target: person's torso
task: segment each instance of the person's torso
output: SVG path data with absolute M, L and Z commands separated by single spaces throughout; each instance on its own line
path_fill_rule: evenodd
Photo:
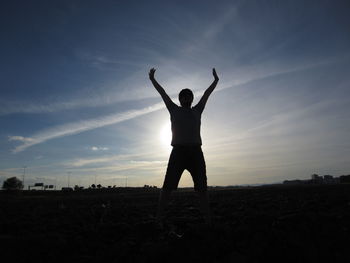
M 171 117 L 172 139 L 171 146 L 182 145 L 201 145 L 202 143 L 200 134 L 201 118 L 201 112 L 194 107 L 192 108 L 185 108 L 177 106 L 170 112 Z

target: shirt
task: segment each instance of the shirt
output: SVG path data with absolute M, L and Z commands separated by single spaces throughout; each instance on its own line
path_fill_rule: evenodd
M 202 145 L 202 142 L 200 134 L 201 119 L 201 115 L 204 109 L 204 105 L 199 103 L 195 106 L 191 108 L 180 107 L 173 102 L 168 108 L 170 115 L 171 123 L 172 137 L 171 146 L 178 146 Z

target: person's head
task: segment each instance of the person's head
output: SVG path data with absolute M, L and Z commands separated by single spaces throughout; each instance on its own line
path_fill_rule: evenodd
M 191 107 L 191 105 L 193 101 L 194 97 L 193 92 L 189 89 L 184 89 L 180 91 L 179 96 L 179 100 L 182 107 Z

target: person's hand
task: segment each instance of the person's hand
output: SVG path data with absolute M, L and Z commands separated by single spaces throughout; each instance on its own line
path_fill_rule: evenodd
M 218 81 L 219 79 L 217 74 L 215 68 L 213 68 L 213 73 L 214 79 Z
M 156 70 L 157 69 L 151 68 L 149 72 L 149 77 L 151 80 L 154 79 L 154 75 Z

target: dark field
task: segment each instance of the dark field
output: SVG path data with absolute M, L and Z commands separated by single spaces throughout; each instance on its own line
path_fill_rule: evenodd
M 332 185 L 328 186 L 281 186 L 218 190 L 209 190 L 213 219 L 213 226 L 205 226 L 197 208 L 197 199 L 194 192 L 179 191 L 174 194 L 172 203 L 168 206 L 166 226 L 162 229 L 153 220 L 156 209 L 159 190 L 127 189 L 86 191 L 69 193 L 42 191 L 18 193 L 0 192 L 0 228 L 1 258 L 8 257 L 8 262 L 20 260 L 41 262 L 64 261 L 147 262 L 181 262 L 260 262 L 264 260 L 277 260 L 281 262 L 350 262 L 349 250 L 350 246 L 350 185 Z

